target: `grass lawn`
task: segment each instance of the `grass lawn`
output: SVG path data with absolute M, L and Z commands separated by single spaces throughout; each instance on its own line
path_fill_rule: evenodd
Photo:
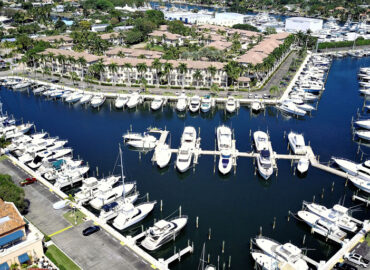
M 370 235 L 369 233 L 365 239 L 367 243 L 368 246 L 370 246 Z
M 0 156 L 0 161 L 2 161 L 7 159 L 9 158 L 5 155 L 1 155 L 3 156 Z
M 63 217 L 73 225 L 78 225 L 84 223 L 84 221 L 85 215 L 81 212 L 78 210 L 75 211 L 71 210 L 62 215 L 64 216 Z M 77 221 L 77 224 L 75 224 L 75 221 Z
M 71 260 L 60 250 L 54 245 L 52 245 L 48 247 L 46 252 L 45 255 L 61 270 L 79 270 L 80 268 Z

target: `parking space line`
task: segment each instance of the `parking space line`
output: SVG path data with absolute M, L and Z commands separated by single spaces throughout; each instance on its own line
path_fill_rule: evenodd
M 70 226 L 69 226 L 60 230 L 49 235 L 47 236 L 51 237 L 63 232 L 73 227 L 73 225 L 72 225 Z

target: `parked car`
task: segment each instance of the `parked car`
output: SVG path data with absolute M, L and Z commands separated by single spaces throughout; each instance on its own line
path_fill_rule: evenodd
M 352 253 L 347 254 L 343 257 L 346 259 L 350 262 L 351 262 L 364 268 L 366 268 L 368 266 L 369 262 L 370 261 L 366 259 L 362 256 L 356 253 L 352 252 Z
M 54 79 L 50 81 L 53 83 L 59 83 L 59 80 L 58 79 Z
M 34 183 L 38 181 L 37 180 L 36 178 L 26 178 L 24 181 L 20 182 L 20 185 L 23 186 L 29 185 Z
M 356 267 L 351 265 L 347 263 L 337 263 L 334 267 L 334 269 L 341 270 L 357 270 L 357 268 Z
M 83 230 L 82 234 L 85 236 L 91 235 L 92 234 L 100 230 L 100 227 L 98 226 L 91 226 L 89 227 L 84 230 Z

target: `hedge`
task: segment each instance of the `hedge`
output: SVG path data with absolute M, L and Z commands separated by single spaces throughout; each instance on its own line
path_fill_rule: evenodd
M 354 42 L 352 41 L 341 41 L 337 42 L 325 42 L 319 43 L 318 48 L 319 50 L 329 48 L 333 48 L 348 47 L 352 47 L 354 44 Z M 368 39 L 358 39 L 355 41 L 355 46 L 357 46 L 370 45 L 370 40 Z
M 209 92 L 210 89 L 206 87 L 201 87 L 200 90 L 208 90 Z
M 159 86 L 159 88 L 163 89 L 167 89 L 167 86 Z
M 125 87 L 127 85 L 125 84 L 116 84 L 116 86 L 121 87 Z
M 184 89 L 189 90 L 195 90 L 197 88 L 195 87 L 184 87 Z
M 112 86 L 112 83 L 101 83 L 101 85 L 106 86 Z
M 141 86 L 137 84 L 133 84 L 133 85 L 130 86 L 132 87 L 139 87 Z
M 174 89 L 181 89 L 181 87 L 179 86 L 172 86 L 169 88 Z

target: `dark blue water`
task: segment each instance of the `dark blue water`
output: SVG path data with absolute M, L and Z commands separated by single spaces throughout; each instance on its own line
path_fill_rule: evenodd
M 124 160 L 127 177 L 131 180 L 136 180 L 141 194 L 150 193 L 150 199 L 164 202 L 162 214 L 158 204 L 154 212 L 143 223 L 145 227 L 153 224 L 154 219 L 166 217 L 182 205 L 182 214 L 189 215 L 189 222 L 186 229 L 175 242 L 167 245 L 153 255 L 158 258 L 172 255 L 175 247 L 180 248 L 186 245 L 187 239 L 195 243 L 195 253 L 183 259 L 180 264 L 174 264 L 174 269 L 195 269 L 198 264 L 203 242 L 206 242 L 207 253 L 210 253 L 211 262 L 217 265 L 217 256 L 220 256 L 220 267 L 231 255 L 231 269 L 252 269 L 253 261 L 249 254 L 249 239 L 258 234 L 261 226 L 263 234 L 282 242 L 291 241 L 301 247 L 303 236 L 307 235 L 305 247 L 315 249 L 307 254 L 317 260 L 325 259 L 338 249 L 338 245 L 330 244 L 311 234 L 308 226 L 292 218 L 287 222 L 288 211 L 296 212 L 301 209 L 302 200 L 311 201 L 314 195 L 317 202 L 331 206 L 345 196 L 345 206 L 354 206 L 350 198 L 355 190 L 350 183 L 346 188 L 343 179 L 310 167 L 307 177 L 301 178 L 293 175 L 290 161 L 278 161 L 278 176 L 273 176 L 268 182 L 254 175 L 255 167 L 252 159 L 239 158 L 236 173 L 225 177 L 213 173 L 214 167 L 214 157 L 202 156 L 194 171 L 181 175 L 173 168 L 173 162 L 168 169 L 160 170 L 151 164 L 152 153 L 139 157 L 139 153 L 124 148 Z M 166 107 L 163 112 L 152 113 L 147 105 L 136 111 L 111 111 L 108 105 L 98 111 L 78 105 L 69 106 L 59 101 L 52 101 L 24 93 L 17 93 L 3 89 L 0 94 L 5 110 L 19 118 L 34 122 L 39 130 L 43 129 L 49 131 L 51 135 L 69 139 L 69 145 L 75 149 L 74 154 L 89 162 L 91 168 L 99 167 L 99 173 L 107 175 L 113 169 L 122 135 L 132 126 L 134 131 L 145 131 L 148 126 L 166 128 L 171 131 L 171 147 L 178 147 L 184 125 L 190 125 L 200 128 L 201 144 L 202 149 L 214 149 L 215 137 L 215 128 L 222 123 L 229 125 L 235 130 L 236 143 L 239 151 L 250 151 L 251 147 L 250 130 L 269 130 L 274 150 L 278 153 L 287 153 L 287 139 L 283 138 L 284 132 L 292 130 L 304 133 L 306 141 L 310 143 L 315 153 L 320 156 L 320 161 L 328 161 L 332 155 L 359 161 L 361 156 L 357 154 L 357 143 L 352 141 L 351 118 L 356 115 L 357 109 L 363 105 L 363 100 L 358 94 L 357 74 L 359 67 L 370 65 L 370 58 L 354 59 L 334 60 L 328 79 L 325 91 L 318 105 L 318 111 L 303 120 L 284 117 L 273 108 L 267 108 L 266 115 L 251 115 L 248 108 L 241 108 L 239 114 L 227 118 L 221 109 L 206 117 L 202 115 L 179 117 L 172 107 Z M 369 211 L 364 210 L 353 214 L 358 218 L 369 217 Z M 196 230 L 195 219 L 199 215 L 199 228 Z M 208 240 L 208 228 L 212 229 L 211 240 Z M 274 217 L 276 218 L 276 229 L 272 228 Z M 222 255 L 222 241 L 225 241 L 225 249 Z M 364 145 L 361 150 L 370 152 Z M 135 228 L 125 234 L 140 230 Z M 333 193 L 331 189 L 333 181 L 335 184 Z M 324 199 L 320 196 L 324 188 Z

